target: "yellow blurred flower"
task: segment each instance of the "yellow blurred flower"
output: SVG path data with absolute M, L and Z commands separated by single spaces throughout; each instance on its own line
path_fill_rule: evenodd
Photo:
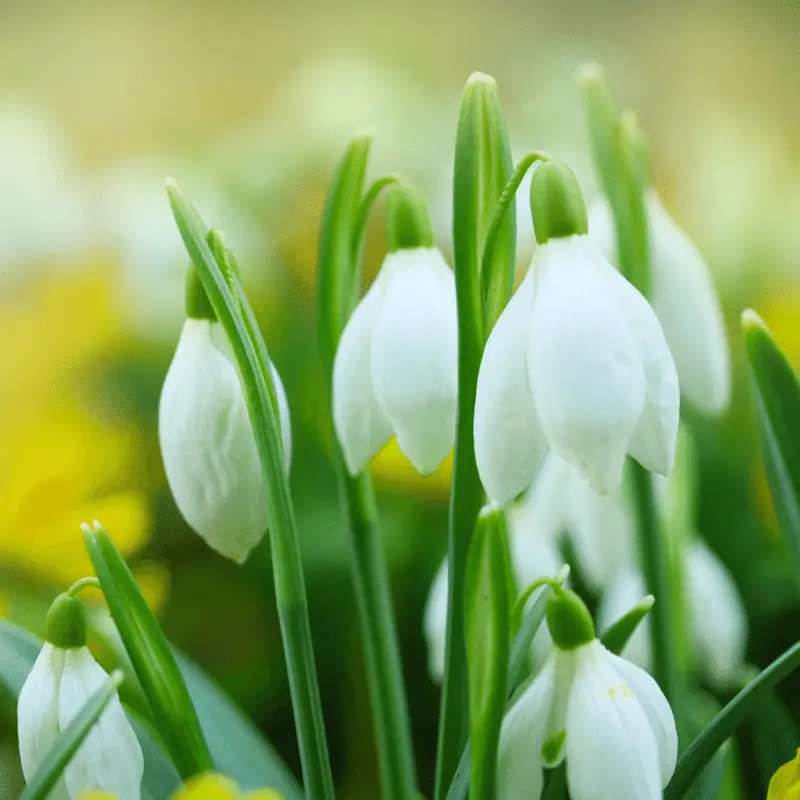
M 0 474 L 3 478 L 4 491 L 0 497 L 0 561 L 20 567 L 27 573 L 63 586 L 94 572 L 83 545 L 80 522 L 101 519 L 123 554 L 128 555 L 140 549 L 148 539 L 150 528 L 150 510 L 145 492 L 130 488 L 130 472 L 135 461 L 136 441 L 132 431 L 126 428 L 104 427 L 74 413 L 67 413 L 56 419 L 46 419 L 25 427 L 7 445 L 0 459 Z
M 370 465 L 371 472 L 377 483 L 387 488 L 394 488 L 402 493 L 434 499 L 443 499 L 449 496 L 452 477 L 452 452 L 434 473 L 423 477 L 415 470 L 400 450 L 395 437 L 390 442 L 375 456 Z
M 800 747 L 795 757 L 793 760 L 785 764 L 777 770 L 770 782 L 768 790 L 767 800 L 800 800 Z
M 283 795 L 272 789 L 262 789 L 241 793 L 235 783 L 224 776 L 215 773 L 199 776 L 190 780 L 186 785 L 172 796 L 172 800 L 283 800 Z M 80 795 L 80 800 L 117 800 L 114 795 L 107 793 L 94 791 Z

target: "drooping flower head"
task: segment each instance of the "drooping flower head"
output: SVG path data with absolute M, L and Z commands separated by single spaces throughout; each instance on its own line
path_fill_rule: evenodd
M 187 280 L 187 316 L 176 351 L 163 385 L 159 407 L 159 435 L 166 476 L 177 506 L 188 523 L 211 547 L 232 560 L 242 563 L 265 534 L 267 527 L 267 490 L 239 376 L 233 361 L 229 342 L 202 290 L 194 271 L 190 269 Z M 276 392 L 284 455 L 288 467 L 291 454 L 291 428 L 287 398 L 277 371 L 271 364 L 271 373 Z
M 97 663 L 86 646 L 86 624 L 83 604 L 76 598 L 64 593 L 56 599 L 48 615 L 47 639 L 20 693 L 18 703 L 18 732 L 21 763 L 26 781 L 31 779 L 60 734 L 79 713 L 90 698 L 107 684 L 109 677 Z M 140 800 L 144 765 L 141 747 L 116 693 L 66 767 L 61 778 L 50 795 L 50 800 L 75 800 L 89 790 L 111 791 L 121 800 Z
M 547 619 L 554 645 L 547 663 L 505 717 L 499 750 L 497 797 L 506 800 L 539 800 L 543 791 L 543 767 L 553 768 L 566 760 L 569 795 L 575 800 L 659 800 L 674 770 L 677 757 L 677 733 L 671 709 L 659 687 L 647 673 L 607 650 L 596 638 L 593 623 L 582 601 L 571 590 L 555 590 L 548 604 Z
M 567 167 L 551 162 L 538 168 L 531 183 L 531 204 L 539 247 L 526 277 L 495 325 L 485 348 L 478 379 L 474 426 L 476 459 L 481 479 L 491 499 L 503 506 L 526 488 L 548 449 L 574 466 L 602 495 L 620 486 L 625 458 L 630 455 L 651 471 L 668 475 L 673 463 L 679 413 L 679 390 L 675 366 L 657 318 L 643 296 L 606 261 L 589 238 L 586 211 L 577 181 Z
M 333 369 L 333 420 L 348 469 L 353 475 L 361 472 L 372 457 L 395 435 L 400 449 L 420 474 L 431 474 L 449 454 L 454 442 L 457 388 L 457 326 L 454 276 L 439 250 L 434 247 L 426 210 L 419 199 L 403 188 L 392 195 L 397 198 L 389 218 L 400 223 L 389 230 L 389 250 L 378 275 L 348 321 L 340 341 Z

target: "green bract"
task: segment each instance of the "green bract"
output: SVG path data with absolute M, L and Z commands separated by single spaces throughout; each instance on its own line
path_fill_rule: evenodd
M 559 238 L 588 234 L 588 221 L 585 203 L 578 182 L 571 170 L 564 163 L 550 161 L 541 165 L 534 173 L 531 181 L 530 200 L 537 243 L 543 244 L 553 238 Z
M 65 593 L 58 596 L 50 607 L 46 620 L 47 631 L 46 635 L 47 641 L 60 648 L 65 649 L 84 647 L 86 643 L 86 612 L 83 604 L 79 599 Z
M 596 638 L 595 628 L 590 614 L 583 600 L 572 590 L 561 588 L 556 588 L 548 599 L 547 608 L 547 622 L 554 644 L 562 650 L 573 650 L 592 641 Z

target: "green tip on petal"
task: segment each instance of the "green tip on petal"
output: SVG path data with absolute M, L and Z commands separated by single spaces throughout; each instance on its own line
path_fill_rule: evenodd
M 542 244 L 553 238 L 562 238 L 577 234 L 583 235 L 588 233 L 588 221 L 585 203 L 579 184 L 574 174 L 565 164 L 554 161 L 544 162 L 532 175 L 530 201 L 537 243 Z
M 187 318 L 212 321 L 216 321 L 217 318 L 210 301 L 194 266 L 190 264 L 187 272 L 185 296 L 185 308 Z
M 86 643 L 86 612 L 83 603 L 77 598 L 66 593 L 58 596 L 51 606 L 46 619 L 46 640 L 55 646 L 62 649 L 71 649 L 84 647 Z
M 548 626 L 555 645 L 562 650 L 573 650 L 591 642 L 596 638 L 595 627 L 588 609 L 582 599 L 572 590 L 555 587 L 549 599 L 546 611 Z
M 399 184 L 392 187 L 387 195 L 386 226 L 387 243 L 389 252 L 394 252 L 402 249 L 431 248 L 435 245 L 432 227 L 426 204 L 419 192 L 412 187 L 405 184 Z

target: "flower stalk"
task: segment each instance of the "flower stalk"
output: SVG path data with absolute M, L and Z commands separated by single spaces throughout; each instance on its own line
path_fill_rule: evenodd
M 497 236 L 491 261 L 491 274 L 481 275 L 481 263 L 486 239 L 496 205 L 511 176 L 512 168 L 508 139 L 500 110 L 496 84 L 489 76 L 477 73 L 468 80 L 462 100 L 457 129 L 454 170 L 453 203 L 454 266 L 458 315 L 458 404 L 449 529 L 449 594 L 445 665 L 438 744 L 435 795 L 436 800 L 444 800 L 466 743 L 469 726 L 469 699 L 463 607 L 467 556 L 475 525 L 483 500 L 483 491 L 475 459 L 473 428 L 477 379 L 488 327 L 487 321 L 496 318 L 507 301 L 511 290 L 515 257 L 515 215 L 507 212 L 501 235 Z M 484 296 L 482 281 L 488 288 Z
M 306 792 L 310 797 L 333 798 L 333 786 L 311 638 L 306 593 L 294 514 L 285 467 L 280 427 L 276 411 L 275 390 L 269 370 L 261 366 L 269 361 L 265 353 L 259 353 L 259 341 L 248 329 L 248 318 L 242 309 L 250 309 L 237 280 L 228 281 L 207 242 L 208 228 L 176 184 L 170 180 L 168 187 L 170 202 L 181 235 L 213 308 L 229 339 L 239 370 L 261 465 L 267 487 L 268 518 L 277 604 L 283 639 Z
M 351 567 L 360 631 L 365 651 L 366 667 L 381 778 L 382 796 L 388 800 L 410 800 L 416 794 L 416 780 L 409 718 L 398 639 L 395 627 L 389 575 L 379 527 L 372 481 L 366 469 L 354 476 L 349 474 L 339 443 L 333 440 L 333 460 L 339 486 L 342 509 L 347 521 L 352 551 Z M 323 216 L 318 264 L 318 322 L 321 354 L 332 424 L 332 390 L 334 357 L 345 325 L 359 298 L 364 231 L 369 213 L 380 192 L 398 180 L 391 176 L 379 179 L 363 193 L 364 179 L 371 140 L 367 136 L 352 141 L 340 162 L 329 189 Z M 407 226 L 403 226 L 397 237 L 407 236 Z

